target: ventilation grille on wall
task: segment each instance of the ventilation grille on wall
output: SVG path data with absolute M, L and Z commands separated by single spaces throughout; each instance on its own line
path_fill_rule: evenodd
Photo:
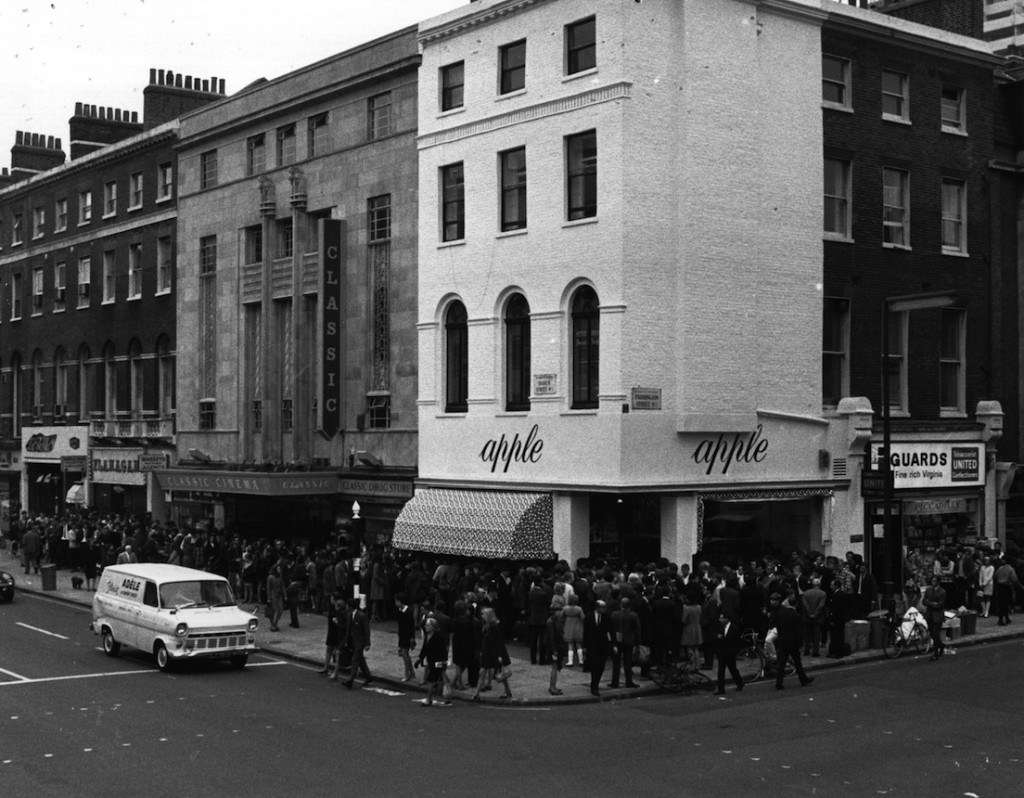
M 844 479 L 848 477 L 848 462 L 846 458 L 834 458 L 832 462 L 832 477 L 835 479 Z

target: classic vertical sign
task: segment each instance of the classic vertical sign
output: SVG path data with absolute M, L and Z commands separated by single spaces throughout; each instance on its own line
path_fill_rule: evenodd
M 320 223 L 321 282 L 320 287 L 320 307 L 321 377 L 318 406 L 319 414 L 319 433 L 329 440 L 339 432 L 342 420 L 341 383 L 343 370 L 342 351 L 342 293 L 341 288 L 344 269 L 344 255 L 345 221 L 324 218 Z

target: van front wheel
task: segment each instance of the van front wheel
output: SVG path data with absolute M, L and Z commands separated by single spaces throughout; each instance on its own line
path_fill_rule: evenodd
M 102 633 L 102 647 L 104 652 L 107 656 L 114 657 L 118 655 L 120 651 L 120 643 L 116 641 L 110 629 L 109 628 L 105 628 Z
M 244 668 L 247 662 L 247 654 L 243 654 L 230 657 L 230 666 L 236 669 L 240 669 Z
M 172 660 L 165 646 L 162 642 L 157 642 L 154 653 L 159 670 L 166 672 L 171 669 Z

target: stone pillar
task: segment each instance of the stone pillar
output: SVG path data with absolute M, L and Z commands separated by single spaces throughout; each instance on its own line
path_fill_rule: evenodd
M 261 438 L 263 461 L 281 461 L 280 386 L 280 374 L 278 366 L 280 359 L 279 336 L 275 335 L 275 321 L 273 309 L 273 271 L 276 207 L 273 183 L 268 177 L 261 177 L 259 181 L 260 197 L 260 211 L 262 226 L 261 339 L 261 368 L 263 379 L 263 389 L 261 397 L 262 417 Z M 245 418 L 249 416 L 247 408 Z
M 309 249 L 306 244 L 309 233 L 306 223 L 307 193 L 304 175 L 300 169 L 293 167 L 289 172 L 291 191 L 290 203 L 292 211 L 293 244 L 292 263 L 292 299 L 291 330 L 286 333 L 292 337 L 293 364 L 291 389 L 293 426 L 292 431 L 292 460 L 299 462 L 312 461 L 311 419 L 312 402 L 307 390 L 308 382 L 304 377 L 311 366 L 311 353 L 305 350 L 303 332 L 304 311 L 303 292 L 303 254 Z
M 996 460 L 997 456 L 996 448 L 1003 431 L 1003 412 L 999 401 L 979 401 L 975 413 L 978 422 L 983 425 L 982 439 L 985 443 L 985 461 L 983 465 L 985 470 L 984 517 L 984 529 L 978 532 L 986 537 L 999 539 L 1005 543 L 1005 527 L 1001 536 L 999 518 L 1005 515 L 1005 504 L 1000 501 L 999 471 Z

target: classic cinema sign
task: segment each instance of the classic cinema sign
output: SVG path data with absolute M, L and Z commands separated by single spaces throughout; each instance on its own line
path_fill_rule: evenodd
M 345 221 L 326 219 L 322 221 L 320 251 L 322 255 L 320 298 L 321 378 L 319 403 L 319 432 L 330 441 L 341 429 L 342 409 L 340 404 L 342 371 L 342 338 L 341 334 L 342 316 L 341 312 L 342 300 L 341 288 L 344 268 Z

